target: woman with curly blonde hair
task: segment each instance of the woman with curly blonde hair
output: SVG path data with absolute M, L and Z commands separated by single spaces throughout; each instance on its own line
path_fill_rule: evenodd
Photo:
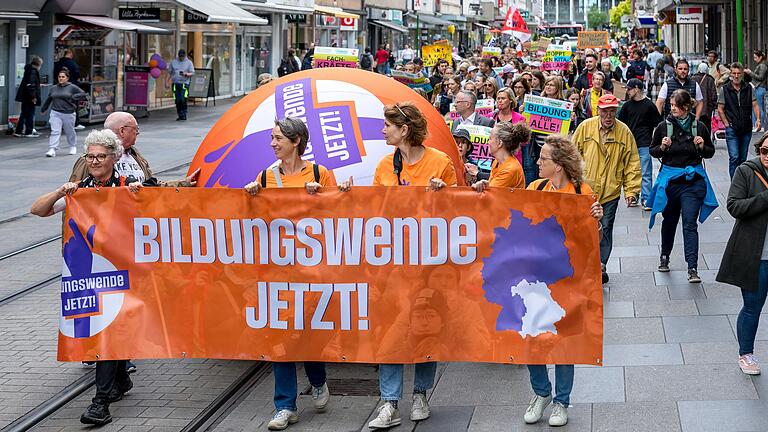
M 563 193 L 572 193 L 586 195 L 593 195 L 592 190 L 583 178 L 584 162 L 575 144 L 565 137 L 560 135 L 550 135 L 544 141 L 540 156 L 537 162 L 542 179 L 534 181 L 528 186 L 529 190 L 551 191 Z M 553 406 L 549 421 L 549 426 L 562 426 L 568 423 L 567 408 L 569 404 L 574 378 L 574 365 L 555 365 L 555 393 L 553 398 L 552 387 L 547 370 L 547 365 L 528 365 L 530 380 L 534 395 L 524 415 L 524 421 L 529 424 L 537 423 L 541 418 L 546 407 L 553 402 Z M 599 202 L 595 201 L 590 208 L 590 216 L 598 220 L 603 216 L 603 210 Z

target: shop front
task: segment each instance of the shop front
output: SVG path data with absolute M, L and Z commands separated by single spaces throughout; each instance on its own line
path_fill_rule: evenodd
M 361 28 L 360 12 L 362 8 L 362 0 L 334 0 L 316 0 L 315 11 L 315 30 L 314 41 L 317 46 L 333 46 L 345 48 L 361 48 L 364 40 Z
M 368 8 L 368 40 L 372 53 L 375 53 L 380 45 L 385 45 L 389 44 L 393 52 L 404 48 L 405 44 L 409 43 L 408 34 L 408 28 L 403 25 L 403 10 Z

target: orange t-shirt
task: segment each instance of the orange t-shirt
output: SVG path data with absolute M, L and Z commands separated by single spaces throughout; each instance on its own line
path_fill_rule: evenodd
M 457 179 L 454 166 L 449 156 L 439 150 L 425 146 L 425 152 L 422 158 L 417 162 L 410 165 L 403 163 L 403 168 L 400 177 L 403 186 L 429 186 L 429 181 L 433 178 L 438 178 L 442 180 L 449 186 L 457 186 Z M 373 185 L 386 186 L 394 186 L 398 185 L 398 179 L 394 171 L 393 161 L 394 153 L 386 156 L 379 162 L 376 168 L 374 176 Z
M 311 162 L 305 162 L 305 165 L 299 173 L 291 175 L 281 173 L 280 176 L 282 183 L 282 187 L 288 188 L 297 187 L 304 187 L 306 183 L 315 182 L 313 168 Z M 319 182 L 324 188 L 336 186 L 336 181 L 333 173 L 321 165 L 318 165 L 319 171 Z M 266 169 L 266 188 L 276 188 L 278 186 L 273 169 L 271 167 Z M 263 172 L 258 174 L 257 181 L 261 185 Z
M 494 187 L 509 187 L 522 189 L 525 188 L 525 180 L 522 167 L 516 157 L 510 156 L 501 164 L 494 160 L 491 171 L 489 181 L 489 186 Z
M 568 182 L 568 183 L 564 188 L 555 190 L 550 180 L 542 190 L 544 191 L 565 193 L 576 194 L 575 186 L 572 182 Z M 594 193 L 590 186 L 586 182 L 582 182 L 580 187 L 582 195 L 592 196 Z M 527 190 L 538 190 L 539 185 L 545 180 L 543 179 L 539 179 L 532 182 L 528 185 Z

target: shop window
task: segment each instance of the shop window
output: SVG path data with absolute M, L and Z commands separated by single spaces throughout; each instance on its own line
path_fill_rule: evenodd
M 203 39 L 203 46 L 202 63 L 204 68 L 212 70 L 215 86 L 217 96 L 222 95 L 228 95 L 232 93 L 231 88 L 231 82 L 230 57 L 231 59 L 230 45 L 231 35 L 205 35 Z

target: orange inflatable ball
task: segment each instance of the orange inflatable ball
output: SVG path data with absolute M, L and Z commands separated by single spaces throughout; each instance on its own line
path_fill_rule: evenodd
M 154 59 L 151 59 L 148 64 L 149 64 L 150 68 L 156 68 L 158 65 L 158 61 Z

